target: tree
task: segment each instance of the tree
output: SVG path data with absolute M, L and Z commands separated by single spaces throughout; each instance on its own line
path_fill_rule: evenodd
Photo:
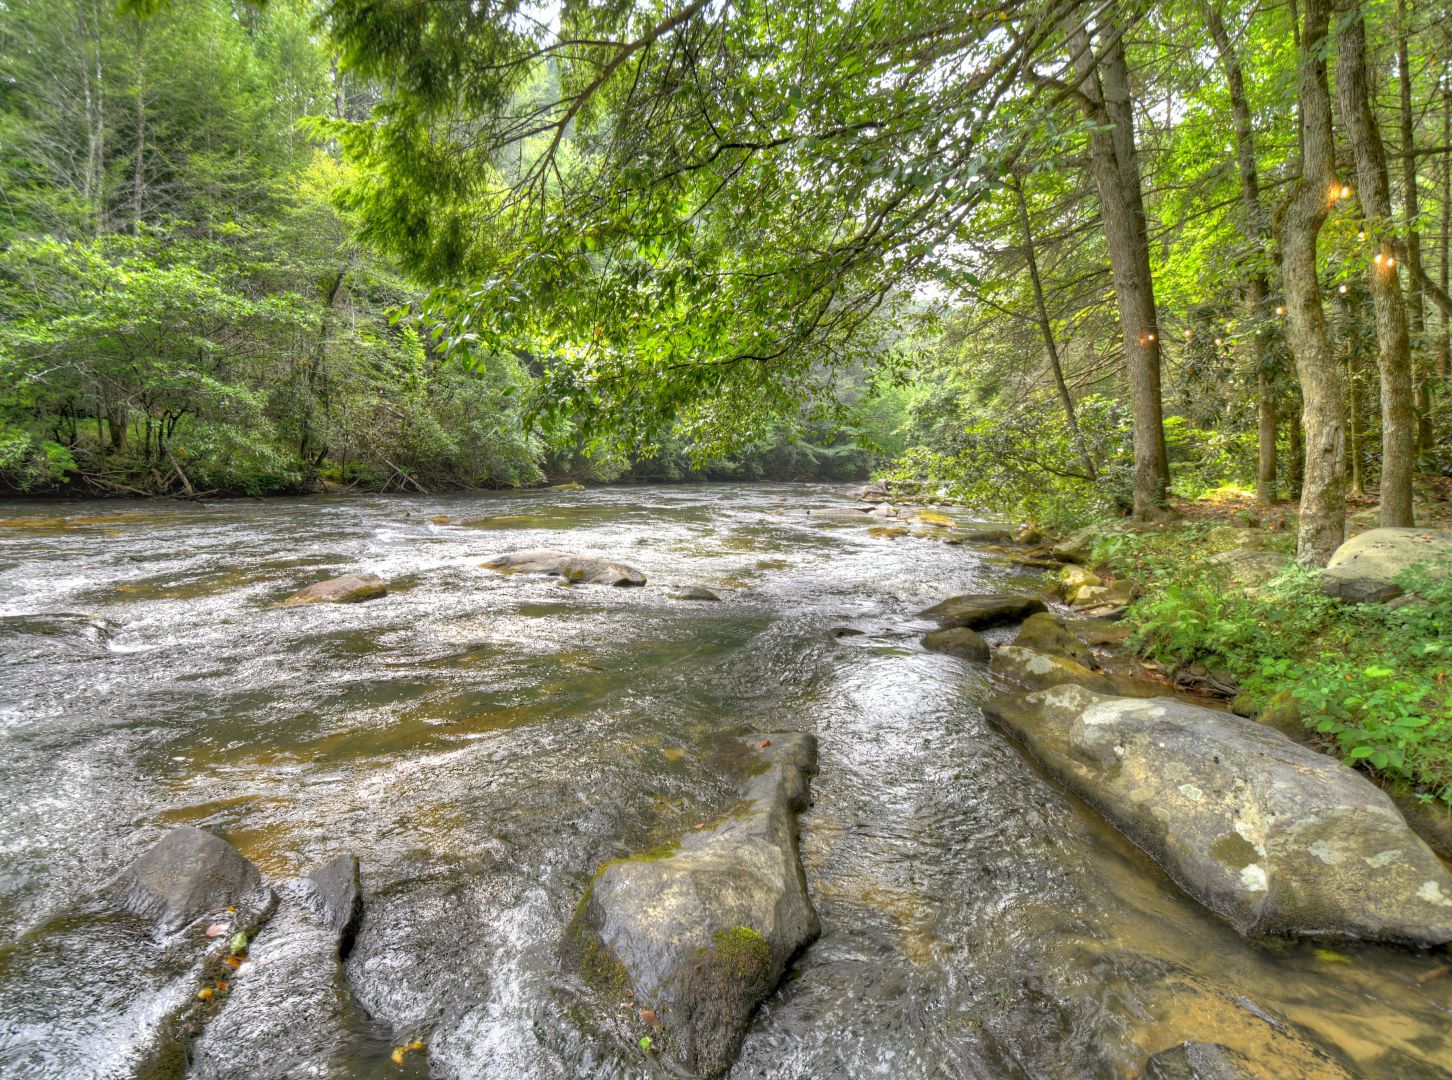
M 1324 565 L 1344 539 L 1345 499 L 1345 428 L 1342 384 L 1328 338 L 1317 267 L 1317 241 L 1328 214 L 1340 194 L 1341 185 L 1335 173 L 1331 107 L 1326 58 L 1330 12 L 1327 0 L 1306 0 L 1298 51 L 1298 86 L 1301 172 L 1273 220 L 1280 248 L 1290 346 L 1296 363 L 1304 399 L 1305 469 L 1300 506 L 1298 558 L 1309 565 Z

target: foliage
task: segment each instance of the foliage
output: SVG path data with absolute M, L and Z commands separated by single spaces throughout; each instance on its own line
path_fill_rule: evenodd
M 1349 762 L 1365 765 L 1426 795 L 1452 804 L 1452 687 L 1448 683 L 1452 625 L 1452 565 L 1414 569 L 1403 580 L 1417 598 L 1400 606 L 1346 604 L 1323 595 L 1317 573 L 1293 564 L 1266 586 L 1251 593 L 1230 584 L 1221 568 L 1210 560 L 1205 526 L 1109 536 L 1095 549 L 1098 560 L 1144 584 L 1147 594 L 1129 611 L 1137 648 L 1171 666 L 1197 662 L 1237 680 L 1258 708 L 1264 708 L 1279 695 L 1293 698 L 1301 720 Z

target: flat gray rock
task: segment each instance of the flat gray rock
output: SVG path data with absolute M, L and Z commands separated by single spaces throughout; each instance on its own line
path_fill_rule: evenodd
M 1090 670 L 1098 670 L 1099 665 L 1089 645 L 1082 640 L 1060 619 L 1051 613 L 1043 612 L 1032 615 L 1024 621 L 1011 645 L 1072 661 Z
M 1385 793 L 1359 773 L 1252 720 L 1166 698 L 1141 699 L 1107 696 L 1068 684 L 1025 695 L 995 698 L 984 711 L 1032 753 L 1049 771 L 1155 859 L 1191 895 L 1245 933 L 1351 937 L 1429 946 L 1452 940 L 1452 874 L 1412 831 Z
M 1159 1052 L 1150 1057 L 1142 1074 L 1143 1080 L 1258 1080 L 1260 1074 L 1253 1071 L 1244 1056 L 1218 1043 L 1186 1042 Z
M 968 594 L 952 597 L 920 612 L 918 617 L 935 621 L 942 627 L 964 627 L 979 629 L 1026 618 L 1030 615 L 1048 610 L 1039 597 L 1022 594 L 993 593 L 989 594 Z
M 1329 596 L 1357 603 L 1383 603 L 1401 595 L 1404 589 L 1392 579 L 1416 565 L 1441 558 L 1452 558 L 1452 531 L 1414 527 L 1372 529 L 1350 539 L 1336 550 L 1322 575 L 1322 590 Z
M 534 550 L 497 556 L 480 564 L 485 568 L 504 573 L 534 573 L 559 577 L 571 583 L 583 583 L 613 586 L 643 586 L 646 582 L 645 575 L 633 567 L 603 558 L 573 554 L 551 550 Z
M 310 585 L 300 590 L 282 602 L 286 605 L 297 605 L 321 603 L 355 603 L 384 596 L 387 592 L 387 583 L 375 574 L 350 574 Z
M 819 934 L 818 918 L 808 895 L 798 849 L 796 814 L 805 806 L 808 778 L 815 769 L 816 739 L 806 734 L 775 734 L 745 739 L 751 776 L 741 806 L 712 828 L 687 834 L 676 851 L 662 857 L 632 857 L 608 864 L 593 881 L 566 936 L 565 947 L 592 986 L 609 994 L 631 989 L 635 1005 L 649 1005 L 658 1015 L 660 1029 L 652 1036 L 654 1044 L 684 1067 L 707 1077 L 724 1074 L 736 1057 L 751 1014 L 779 982 L 791 957 Z
M 720 597 L 711 590 L 701 586 L 691 585 L 677 585 L 667 594 L 669 599 L 685 601 L 720 601 Z

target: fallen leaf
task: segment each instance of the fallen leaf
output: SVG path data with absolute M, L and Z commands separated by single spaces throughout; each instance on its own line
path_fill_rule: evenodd
M 398 1066 L 403 1066 L 406 1052 L 406 1047 L 395 1047 L 391 1054 L 391 1061 Z
M 214 991 L 211 987 L 205 987 L 198 991 L 197 996 L 201 1001 L 209 1001 L 212 999 Z
M 216 989 L 226 992 L 230 989 L 229 982 L 219 980 L 216 984 Z
M 240 968 L 243 962 L 240 957 L 233 955 L 226 958 L 226 964 L 234 970 Z
M 209 938 L 215 938 L 226 934 L 230 929 L 230 925 L 225 923 L 213 923 L 206 928 L 206 936 Z
M 640 1009 L 640 1019 L 649 1026 L 654 1027 L 659 1027 L 659 1020 L 656 1012 L 651 1009 Z
M 757 743 L 757 749 L 764 749 L 772 745 L 771 739 L 764 739 Z
M 422 1050 L 424 1046 L 423 1040 L 416 1040 L 409 1044 L 409 1049 L 415 1051 Z

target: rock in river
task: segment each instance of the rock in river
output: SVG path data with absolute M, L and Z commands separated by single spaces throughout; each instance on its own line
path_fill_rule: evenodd
M 756 774 L 748 783 L 741 807 L 711 829 L 686 835 L 678 849 L 662 857 L 642 856 L 609 863 L 592 882 L 567 933 L 565 948 L 595 987 L 614 992 L 632 991 L 634 1003 L 654 1009 L 661 1027 L 652 1042 L 683 1066 L 706 1076 L 722 1075 L 736 1058 L 751 1012 L 777 986 L 792 955 L 816 937 L 819 927 L 799 857 L 796 814 L 805 806 L 808 778 L 815 768 L 815 738 L 802 734 L 773 734 L 744 740 Z
M 0 953 L 0 1072 L 6 1075 L 97 1078 L 183 1075 L 191 1035 L 220 1004 L 214 986 L 231 971 L 222 961 L 269 915 L 275 899 L 253 865 L 222 839 L 190 826 L 174 829 L 93 896 L 33 930 Z
M 1358 603 L 1384 603 L 1401 595 L 1404 590 L 1393 579 L 1416 564 L 1440 558 L 1452 557 L 1452 531 L 1423 528 L 1377 528 L 1361 534 L 1341 545 L 1333 555 L 1322 576 L 1323 591 L 1330 596 Z
M 966 627 L 951 627 L 927 633 L 921 641 L 926 649 L 975 661 L 988 662 L 990 655 L 990 646 L 976 631 Z
M 287 605 L 296 605 L 320 603 L 349 603 L 363 601 L 384 596 L 387 592 L 387 583 L 375 574 L 350 574 L 310 585 L 300 590 L 282 602 Z
M 630 566 L 599 557 L 577 555 L 551 550 L 532 550 L 501 555 L 481 563 L 483 567 L 503 573 L 536 573 L 560 577 L 569 582 L 597 584 L 613 586 L 643 586 L 646 582 L 645 574 Z
M 687 601 L 719 601 L 720 597 L 712 591 L 702 586 L 690 585 L 677 585 L 667 594 L 669 599 Z
M 1097 670 L 1099 665 L 1090 647 L 1073 632 L 1061 619 L 1047 612 L 1032 615 L 1024 622 L 1012 643 L 1013 646 L 1067 659 L 1091 670 Z
M 211 833 L 188 825 L 171 830 L 154 846 L 124 870 L 106 890 L 122 910 L 156 922 L 162 933 L 174 933 L 203 915 L 260 895 L 264 889 L 258 869 L 229 843 Z
M 362 910 L 357 858 L 344 854 L 306 876 L 279 884 L 280 908 L 250 944 L 247 962 L 231 976 L 226 1006 L 208 1022 L 197 1041 L 190 1076 L 194 1080 L 251 1080 L 255 1078 L 320 1077 L 342 1080 L 357 1074 L 348 1057 L 352 1034 L 367 1025 L 348 991 L 342 965 Z
M 1245 933 L 1354 937 L 1429 946 L 1452 940 L 1452 875 L 1407 825 L 1387 796 L 1362 775 L 1251 720 L 1166 698 L 1138 699 L 1099 695 L 1077 686 L 1061 686 L 1026 695 L 995 698 L 984 710 L 1060 780 L 1157 861 L 1190 894 Z
M 995 593 L 991 594 L 969 594 L 952 597 L 920 612 L 919 617 L 935 621 L 942 627 L 964 627 L 978 629 L 1022 619 L 1029 615 L 1047 610 L 1045 604 L 1038 597 L 1021 594 Z

